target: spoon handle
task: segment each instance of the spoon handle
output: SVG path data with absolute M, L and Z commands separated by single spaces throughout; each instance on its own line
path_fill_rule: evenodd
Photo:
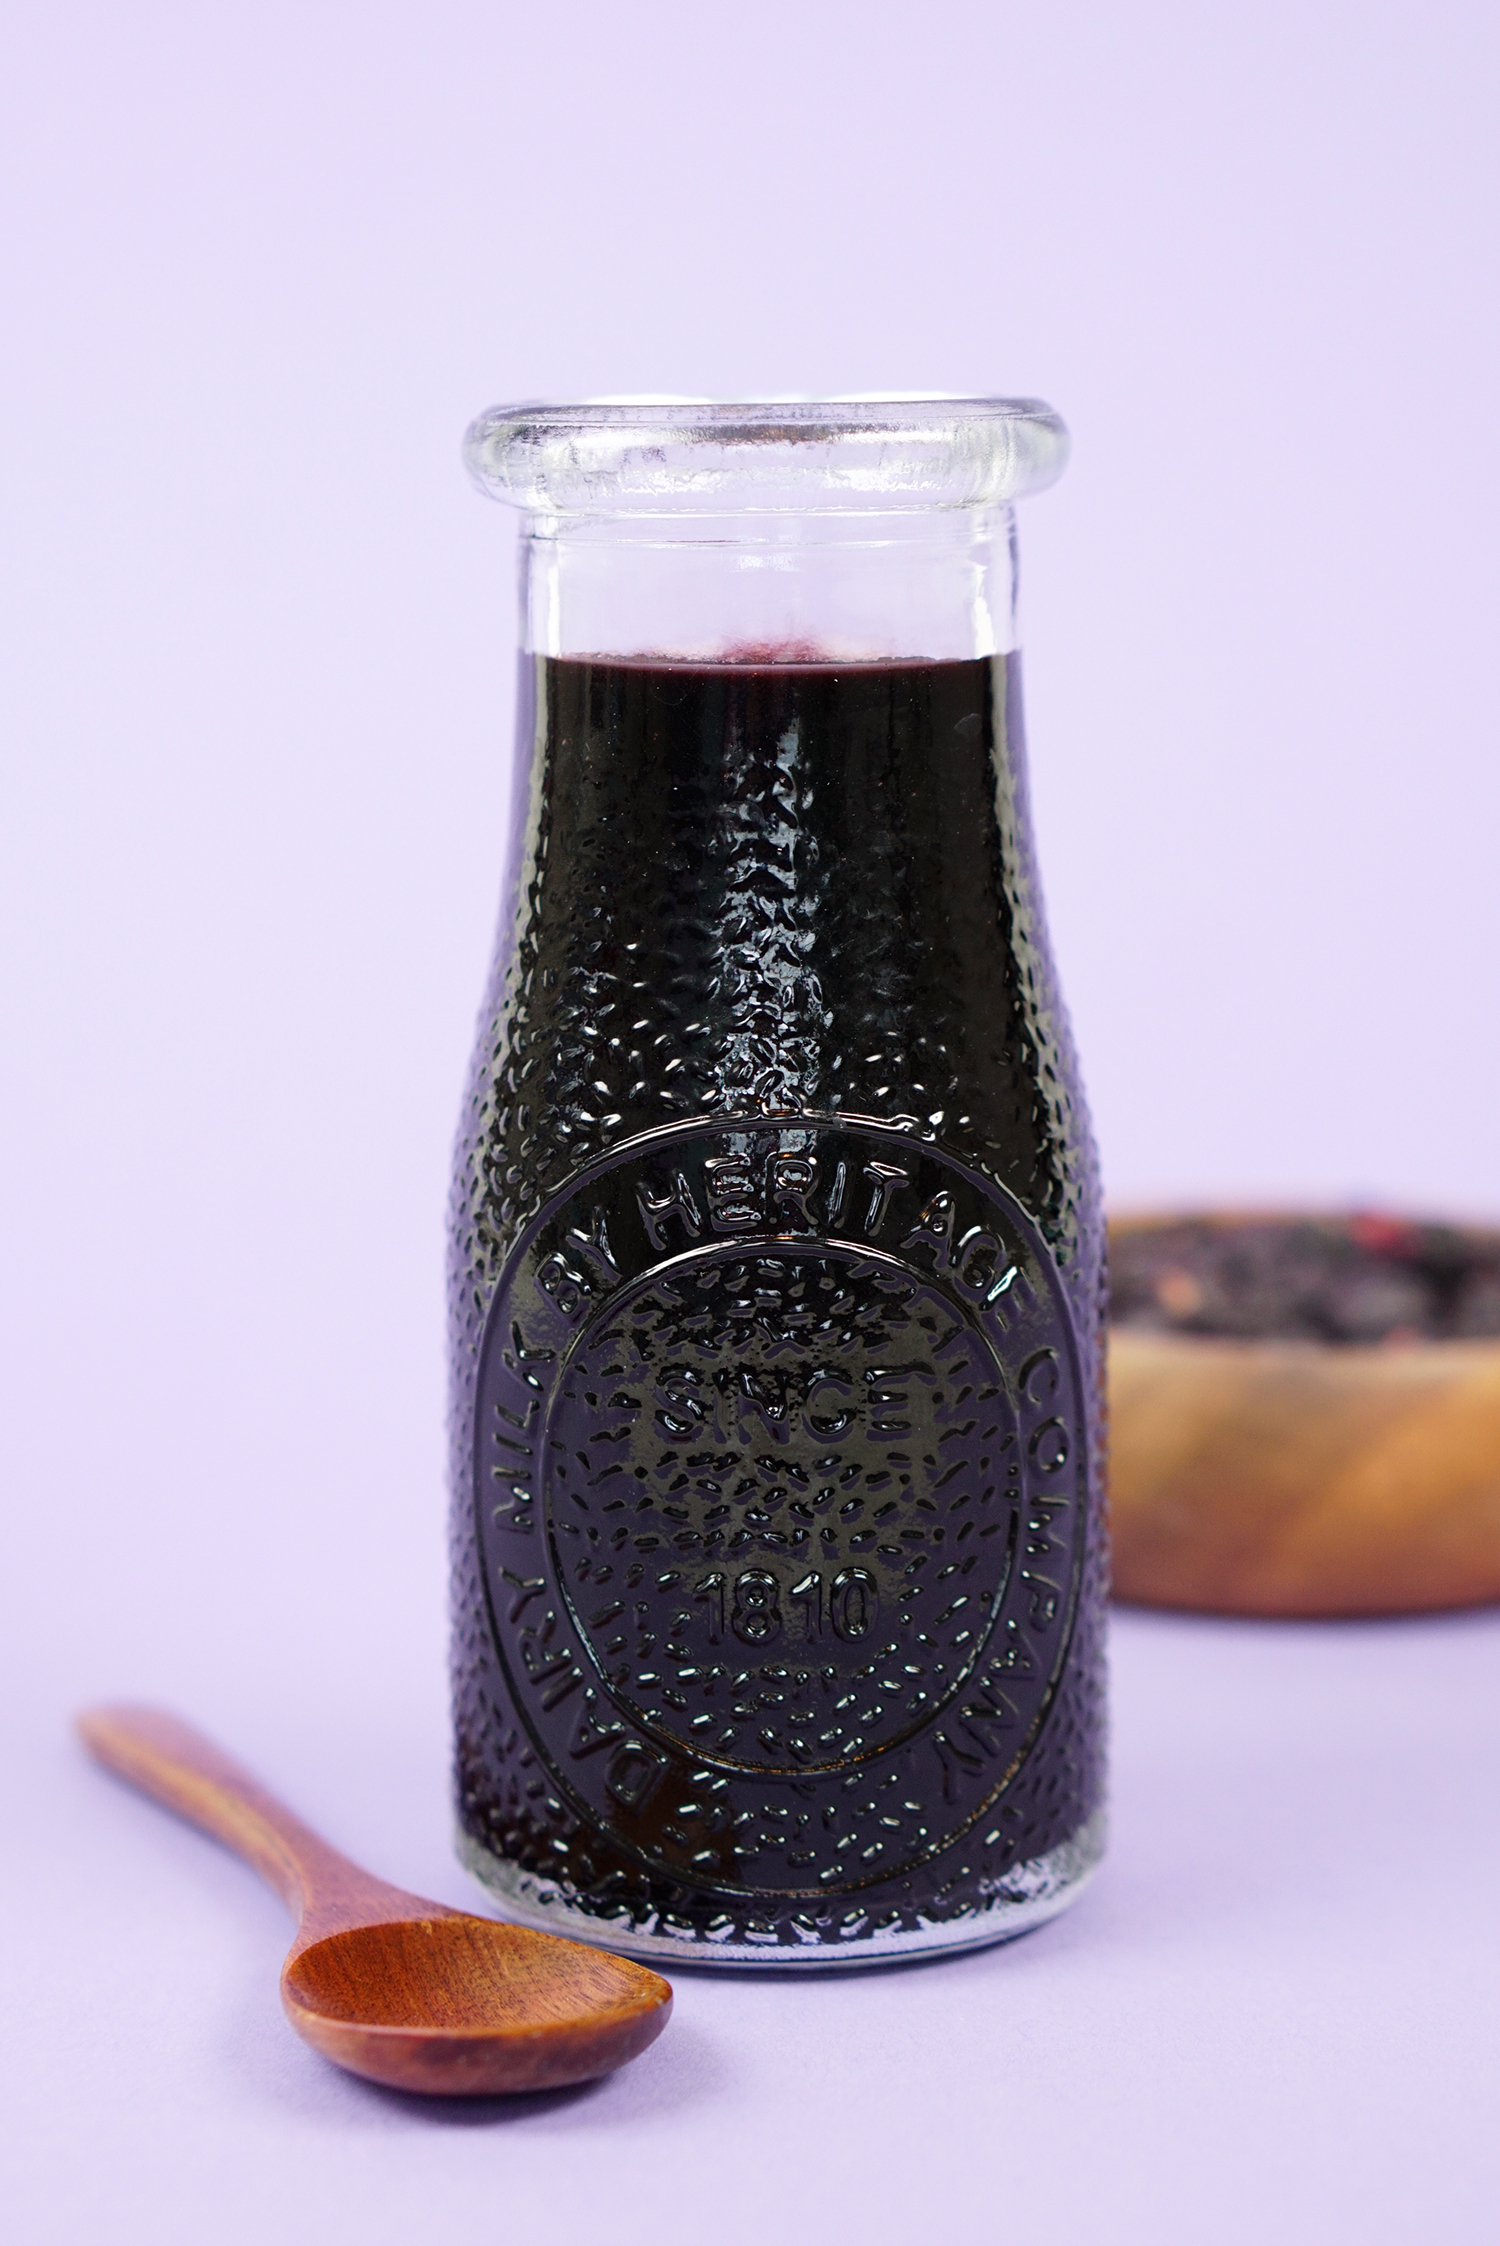
M 415 1903 L 425 1916 L 449 1916 L 441 1906 L 421 1901 L 372 1877 L 322 1840 L 250 1774 L 196 1730 L 164 1710 L 133 1704 L 88 1709 L 77 1718 L 78 1733 L 95 1758 L 134 1786 L 230 1847 L 266 1879 L 301 1921 L 299 1947 L 341 1928 L 401 1915 Z

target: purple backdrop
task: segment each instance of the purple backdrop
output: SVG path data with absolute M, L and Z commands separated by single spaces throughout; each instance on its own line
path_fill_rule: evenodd
M 737 2148 L 788 2161 L 776 2201 L 839 2240 L 908 2239 L 925 2190 L 943 2218 L 1176 2241 L 1411 2237 L 1414 2223 L 1481 2238 L 1483 2021 L 1497 1978 L 1485 1890 L 1496 1861 L 1491 1620 L 1288 1633 L 1136 1619 L 1121 1632 L 1120 1845 L 1101 1886 L 1065 1926 L 997 1956 L 818 1992 L 688 1983 L 673 2035 L 613 2089 L 467 2131 L 332 2081 L 274 2020 L 275 1909 L 202 1848 L 77 1768 L 60 1733 L 67 1706 L 95 1692 L 157 1693 L 223 1727 L 346 1843 L 461 1901 L 443 1818 L 440 1219 L 451 1128 L 497 900 L 512 676 L 511 521 L 466 488 L 456 443 L 479 406 L 529 394 L 923 387 L 1040 392 L 1072 422 L 1074 466 L 1021 520 L 1035 793 L 1054 925 L 1115 1198 L 1380 1199 L 1420 1209 L 1497 1213 L 1496 552 L 1496 18 L 1471 0 L 885 6 L 169 5 L 54 4 L 12 14 L 0 93 L 4 291 L 6 1190 L 6 1738 L 27 1781 L 27 1841 L 3 1874 L 26 1929 L 14 1972 L 50 2025 L 13 2041 L 31 2239 L 309 2237 L 341 2198 L 373 2241 L 417 2235 L 418 2209 L 653 2235 L 668 2162 L 683 2222 L 735 2243 L 768 2235 Z M 62 1984 L 50 1946 L 58 1899 L 81 1907 L 89 1938 Z M 181 1963 L 151 1995 L 144 1929 Z

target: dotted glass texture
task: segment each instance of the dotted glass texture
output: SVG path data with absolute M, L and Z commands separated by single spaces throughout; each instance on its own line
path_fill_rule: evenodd
M 1101 1225 L 1094 1153 L 1042 923 L 1026 805 L 1017 661 L 689 666 L 536 659 L 523 672 L 524 781 L 501 936 L 458 1146 L 451 1231 L 454 1643 L 459 1806 L 467 1856 L 550 1886 L 619 1941 L 664 1931 L 712 1956 L 757 1941 L 766 1957 L 972 1920 L 1015 1874 L 1089 1827 L 1102 1798 Z

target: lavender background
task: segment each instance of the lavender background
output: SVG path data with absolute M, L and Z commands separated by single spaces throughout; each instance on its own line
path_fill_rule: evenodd
M 229 1860 L 90 1773 L 66 1742 L 66 1711 L 90 1695 L 159 1695 L 219 1729 L 341 1843 L 419 1889 L 469 1899 L 446 1848 L 439 1229 L 451 1129 L 496 906 L 512 677 L 510 520 L 470 495 L 455 458 L 462 424 L 493 399 L 550 394 L 921 387 L 1040 392 L 1072 422 L 1074 467 L 1021 518 L 1030 723 L 1049 902 L 1115 1199 L 1325 1199 L 1497 1215 L 1496 342 L 1496 25 L 1478 1 L 856 6 L 185 5 L 53 5 L 10 14 L 0 100 L 4 272 L 5 1302 L 3 1732 L 15 1839 L 2 1860 L 12 2207 L 28 2241 L 517 2235 L 898 2241 L 950 2228 L 1188 2243 L 1489 2236 L 1496 1997 L 1495 1619 L 1285 1630 L 1127 1615 L 1118 1628 L 1117 1848 L 1094 1894 L 1058 1927 L 984 1958 L 801 1988 L 682 1977 L 674 2028 L 627 2076 L 586 2095 L 437 2115 L 338 2079 L 283 2031 L 273 1993 L 280 1910 Z

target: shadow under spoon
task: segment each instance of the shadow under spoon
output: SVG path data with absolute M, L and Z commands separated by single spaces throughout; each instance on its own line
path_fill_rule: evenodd
M 538 2091 L 587 2081 L 620 2067 L 648 2047 L 665 2026 L 673 2003 L 669 1984 L 646 1967 L 585 1944 L 450 1909 L 382 1882 L 335 1851 L 206 1738 L 164 1711 L 132 1705 L 92 1709 L 77 1719 L 81 1738 L 100 1763 L 237 1852 L 269 1882 L 300 1920 L 281 1978 L 282 2003 L 293 2027 L 323 2055 L 352 2072 L 391 2087 L 449 2096 Z

